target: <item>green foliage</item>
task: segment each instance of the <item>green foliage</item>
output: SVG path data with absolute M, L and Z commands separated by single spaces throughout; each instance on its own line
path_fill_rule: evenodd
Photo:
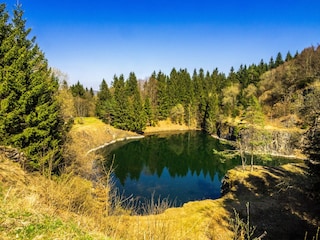
M 78 97 L 85 98 L 85 93 L 86 91 L 83 85 L 78 81 L 78 82 L 70 87 L 70 89 L 72 93 L 72 94 L 74 97 Z
M 167 82 L 168 78 L 166 75 L 161 72 L 159 72 L 157 76 L 157 88 L 158 98 L 157 102 L 158 108 L 157 114 L 158 120 L 162 120 L 166 119 L 169 115 L 170 107 L 169 99 Z
M 38 214 L 34 214 L 24 210 L 10 211 L 5 210 L 0 212 L 0 219 L 6 219 L 6 223 L 7 222 L 11 224 L 2 224 L 0 227 L 0 231 L 7 234 L 3 235 L 9 239 L 38 239 L 36 238 L 44 239 L 42 238 L 51 239 L 84 239 L 95 239 L 80 228 L 77 224 L 73 222 L 64 222 L 59 219 L 55 217 Z
M 97 95 L 96 111 L 96 115 L 105 122 L 108 123 L 110 123 L 111 119 L 112 105 L 111 107 L 112 101 L 112 96 L 109 89 L 108 85 L 104 79 L 103 80 L 100 86 L 100 89 Z
M 148 96 L 145 100 L 144 105 L 144 109 L 146 118 L 146 122 L 147 126 L 153 126 L 154 124 L 154 113 L 153 113 L 150 101 L 150 99 Z
M 195 124 L 200 128 L 210 133 L 217 133 L 216 127 L 219 122 L 246 116 L 247 119 L 254 119 L 253 125 L 267 117 L 271 119 L 294 115 L 306 122 L 308 115 L 309 106 L 315 106 L 318 95 L 317 91 L 311 90 L 313 84 L 319 80 L 320 74 L 320 48 L 311 47 L 304 50 L 301 54 L 296 54 L 293 58 L 289 51 L 284 62 L 280 51 L 274 60 L 272 56 L 268 64 L 262 60 L 257 64 L 241 65 L 237 71 L 232 67 L 227 77 L 216 69 L 211 73 L 202 69 L 193 71 L 192 78 L 186 69 L 172 69 L 168 76 L 161 72 L 153 72 L 150 78 L 146 80 L 138 87 L 136 76 L 132 72 L 126 81 L 122 74 L 119 79 L 115 79 L 110 90 L 106 87 L 100 90 L 101 94 L 111 95 L 110 101 L 98 96 L 96 114 L 101 118 L 109 118 L 107 122 L 116 127 L 127 130 L 142 131 L 146 126 L 170 117 L 173 121 L 191 126 Z
M 25 29 L 25 20 L 23 20 L 23 12 L 19 4 L 15 10 L 11 25 L 6 22 L 8 14 L 4 12 L 4 6 L 1 5 L 2 16 L 1 27 L 4 31 L 0 47 L 1 56 L 0 77 L 0 98 L 1 102 L 0 115 L 0 144 L 9 145 L 20 148 L 27 156 L 29 160 L 26 167 L 43 171 L 44 173 L 53 171 L 57 171 L 62 162 L 61 151 L 61 146 L 63 142 L 63 122 L 60 112 L 60 106 L 56 96 L 58 89 L 58 82 L 52 75 L 48 67 L 47 61 L 37 45 L 35 43 L 35 39 L 27 39 L 31 29 Z
M 178 104 L 172 108 L 170 114 L 171 121 L 174 123 L 177 123 L 182 124 L 184 120 L 184 109 L 182 105 L 183 104 Z
M 73 101 L 74 102 L 75 114 L 76 117 L 85 117 L 94 116 L 96 113 L 96 106 L 93 89 L 92 88 L 89 90 L 86 88 L 78 81 L 78 82 L 70 87 L 70 90 L 74 98 Z
M 111 108 L 112 115 L 110 123 L 114 126 L 121 129 L 139 132 L 143 131 L 146 125 L 146 115 L 145 110 L 143 106 L 140 94 L 138 87 L 138 83 L 136 77 L 134 73 L 130 73 L 129 79 L 125 82 L 123 75 L 120 75 L 120 77 L 115 76 L 113 84 L 114 92 L 114 100 L 112 103 Z

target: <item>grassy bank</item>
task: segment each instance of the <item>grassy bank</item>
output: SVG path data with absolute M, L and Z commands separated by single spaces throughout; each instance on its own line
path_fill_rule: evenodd
M 144 132 L 148 134 L 152 133 L 170 131 L 179 131 L 196 130 L 200 130 L 193 126 L 188 126 L 184 124 L 183 125 L 179 124 L 176 124 L 172 123 L 169 119 L 164 121 L 159 121 L 156 126 L 150 126 L 145 129 Z
M 94 118 L 78 119 L 70 132 L 68 145 L 69 157 L 74 160 L 65 173 L 60 177 L 49 179 L 35 173 L 26 173 L 18 165 L 1 156 L 0 165 L 0 239 L 136 239 L 234 239 L 234 233 L 238 223 L 235 212 L 246 222 L 248 212 L 245 203 L 250 202 L 250 226 L 257 226 L 253 236 L 259 236 L 267 231 L 266 239 L 293 239 L 303 239 L 307 230 L 309 239 L 316 234 L 316 230 L 319 225 L 320 207 L 311 189 L 311 183 L 303 164 L 290 164 L 277 168 L 255 166 L 254 171 L 242 171 L 242 167 L 228 171 L 229 192 L 223 197 L 217 200 L 209 200 L 190 202 L 179 208 L 170 208 L 159 214 L 151 214 L 147 216 L 130 216 L 130 210 L 125 211 L 111 207 L 110 201 L 114 196 L 106 179 L 95 177 L 96 182 L 89 181 L 94 173 L 92 169 L 92 163 L 97 157 L 94 152 L 87 154 L 89 150 L 114 139 L 132 136 L 136 134 L 115 129 Z

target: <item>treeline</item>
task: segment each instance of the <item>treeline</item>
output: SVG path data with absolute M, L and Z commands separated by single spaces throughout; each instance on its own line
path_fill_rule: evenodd
M 200 128 L 210 133 L 216 133 L 218 125 L 230 118 L 245 118 L 249 110 L 255 115 L 262 114 L 270 119 L 293 116 L 301 124 L 311 124 L 305 119 L 312 114 L 306 113 L 311 103 L 310 97 L 314 91 L 312 89 L 318 78 L 318 68 L 319 48 L 310 47 L 292 56 L 289 51 L 284 60 L 280 52 L 274 61 L 272 56 L 267 64 L 262 59 L 259 64 L 241 65 L 237 71 L 232 67 L 228 75 L 215 69 L 211 72 L 200 69 L 189 73 L 187 69 L 176 70 L 174 67 L 168 76 L 160 71 L 153 72 L 147 80 L 138 80 L 132 71 L 127 79 L 122 75 L 114 77 L 110 87 L 103 78 L 99 91 L 95 94 L 92 89 L 85 89 L 79 81 L 68 88 L 74 100 L 75 113 L 69 115 L 78 116 L 97 116 L 105 122 L 118 128 L 137 132 L 141 132 L 148 126 L 154 126 L 159 121 L 170 118 L 172 122 Z M 311 89 L 301 93 L 307 86 Z
M 0 4 L 0 145 L 16 147 L 24 152 L 29 159 L 24 167 L 49 172 L 56 172 L 68 162 L 63 156 L 63 149 L 66 133 L 74 117 L 97 116 L 107 123 L 121 129 L 141 132 L 148 126 L 156 125 L 158 121 L 170 118 L 174 122 L 198 127 L 210 133 L 218 133 L 217 127 L 222 123 L 237 118 L 245 119 L 247 123 L 256 124 L 266 119 L 283 118 L 286 126 L 292 125 L 301 127 L 320 126 L 314 123 L 320 113 L 320 47 L 310 47 L 293 56 L 288 52 L 284 60 L 280 52 L 266 64 L 262 59 L 259 64 L 241 65 L 237 71 L 233 67 L 227 76 L 216 69 L 210 72 L 199 69 L 189 73 L 187 69 L 172 69 L 169 75 L 159 72 L 153 72 L 149 79 L 142 81 L 137 79 L 134 73 L 130 73 L 127 79 L 122 75 L 114 77 L 110 87 L 104 79 L 97 94 L 91 89 L 87 89 L 79 82 L 71 86 L 67 84 L 66 78 L 56 71 L 50 69 L 43 53 L 36 43 L 34 37 L 29 37 L 31 30 L 27 28 L 20 5 L 16 6 L 11 17 L 7 11 L 5 4 Z
M 138 81 L 134 73 L 130 73 L 128 79 L 125 79 L 123 75 L 115 76 L 110 87 L 109 87 L 104 79 L 102 82 L 95 101 L 96 108 L 94 113 L 104 121 L 120 129 L 129 130 L 139 132 L 143 131 L 146 126 L 153 126 L 159 121 L 169 118 L 175 123 L 186 124 L 189 126 L 195 126 L 211 133 L 216 132 L 216 125 L 225 118 L 238 116 L 245 109 L 252 105 L 256 105 L 257 91 L 261 76 L 266 72 L 279 66 L 285 62 L 295 58 L 289 52 L 284 61 L 280 52 L 275 61 L 271 58 L 268 64 L 261 60 L 259 64 L 253 64 L 249 66 L 241 65 L 237 72 L 232 67 L 228 76 L 215 69 L 211 72 L 202 70 L 194 70 L 191 75 L 187 69 L 176 70 L 174 67 L 168 76 L 160 71 L 159 73 L 153 72 L 151 76 L 148 80 Z M 73 94 L 80 98 L 82 96 L 73 90 L 79 83 L 70 87 Z

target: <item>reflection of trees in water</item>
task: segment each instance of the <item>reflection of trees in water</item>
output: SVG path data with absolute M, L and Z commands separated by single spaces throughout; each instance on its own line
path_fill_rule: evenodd
M 209 175 L 213 181 L 216 172 L 221 180 L 227 170 L 238 164 L 236 161 L 228 161 L 221 163 L 220 159 L 213 153 L 213 149 L 220 151 L 226 149 L 230 149 L 230 146 L 223 145 L 217 140 L 204 133 L 192 131 L 194 132 L 189 132 L 176 134 L 165 137 L 158 137 L 157 135 L 149 136 L 138 141 L 130 142 L 118 148 L 113 147 L 112 151 L 106 148 L 104 153 L 107 159 L 106 166 L 110 167 L 112 156 L 115 155 L 115 160 L 114 164 L 115 170 L 115 174 L 123 185 L 127 177 L 138 180 L 142 171 L 147 168 L 148 174 L 155 174 L 160 177 L 166 167 L 171 177 L 185 177 L 190 170 L 192 175 L 196 174 L 198 177 L 202 172 L 205 176 Z

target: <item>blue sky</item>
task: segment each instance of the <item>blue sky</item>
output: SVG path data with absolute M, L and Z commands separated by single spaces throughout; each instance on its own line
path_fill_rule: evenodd
M 151 75 L 152 71 L 160 71 L 169 74 L 172 68 L 187 68 L 191 74 L 195 68 L 212 71 L 216 67 L 227 75 L 232 65 L 237 70 L 241 64 L 259 63 L 262 58 L 268 62 L 271 56 L 275 57 L 279 51 L 285 56 L 288 51 L 294 53 L 312 45 L 317 46 L 320 41 L 320 0 L 315 0 L 241 1 L 227 0 L 221 1 L 199 0 L 195 1 L 169 0 L 158 1 L 154 0 L 103 0 L 80 1 L 62 0 L 20 0 L 27 20 L 27 27 L 32 28 L 31 36 L 37 36 L 37 42 L 45 54 L 51 66 L 69 75 L 69 84 L 75 84 L 78 80 L 86 87 L 92 87 L 97 91 L 103 78 L 110 84 L 114 75 L 124 74 L 126 78 L 131 71 L 135 72 L 138 78 L 143 79 Z M 7 8 L 10 12 L 14 7 L 16 0 L 7 0 Z

